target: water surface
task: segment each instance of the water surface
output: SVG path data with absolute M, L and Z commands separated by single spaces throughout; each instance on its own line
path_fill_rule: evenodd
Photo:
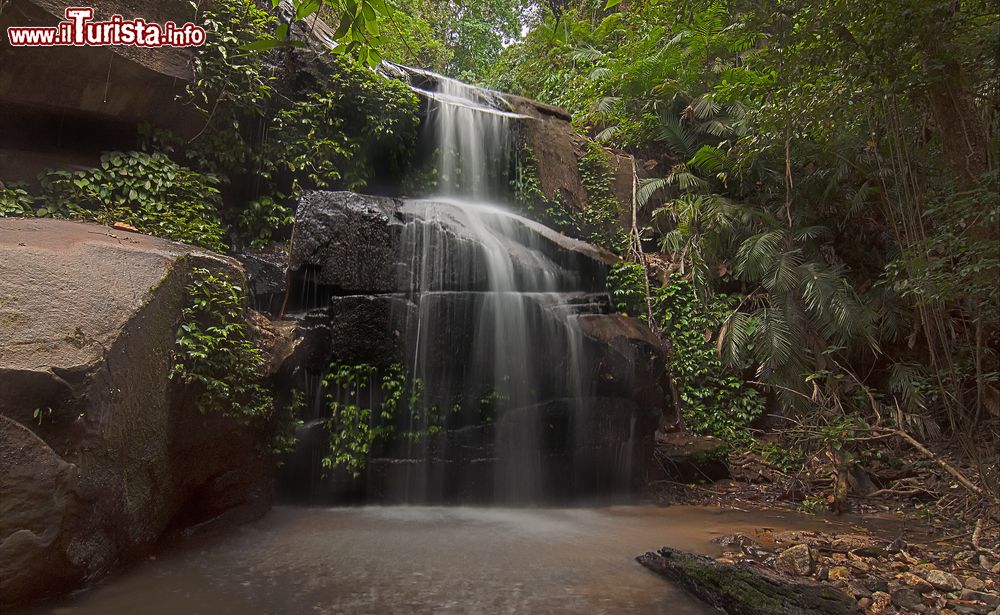
M 659 508 L 643 506 L 594 509 L 519 509 L 444 507 L 305 508 L 281 506 L 257 522 L 208 537 L 195 537 L 93 588 L 37 612 L 60 614 L 269 614 L 554 613 L 628 613 L 685 615 L 716 613 L 633 562 L 635 555 L 665 545 L 712 554 L 722 549 L 710 540 L 720 535 L 763 528 L 821 528 L 825 522 L 817 518 L 776 513 L 727 511 L 687 506 Z

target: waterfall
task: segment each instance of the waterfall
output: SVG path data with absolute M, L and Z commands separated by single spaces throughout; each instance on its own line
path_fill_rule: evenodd
M 459 405 L 476 405 L 487 397 L 503 408 L 493 434 L 497 463 L 493 478 L 494 498 L 506 501 L 538 501 L 543 495 L 543 450 L 540 427 L 541 411 L 537 406 L 552 392 L 569 390 L 582 399 L 584 383 L 577 373 L 582 339 L 566 293 L 581 288 L 580 273 L 547 257 L 542 245 L 548 230 L 496 203 L 505 198 L 512 140 L 511 123 L 521 117 L 504 110 L 502 99 L 494 93 L 435 75 L 436 91 L 421 90 L 429 100 L 428 117 L 436 140 L 440 195 L 406 202 L 402 211 L 413 215 L 403 234 L 403 251 L 409 254 L 408 280 L 417 306 L 411 373 L 423 383 L 435 403 L 450 405 L 452 400 L 435 398 L 436 391 L 461 391 Z
M 403 78 L 426 99 L 424 152 L 434 152 L 439 180 L 435 194 L 406 199 L 341 192 L 310 191 L 300 199 L 288 261 L 292 280 L 288 309 L 300 322 L 296 369 L 289 377 L 300 379 L 312 404 L 294 460 L 286 471 L 288 489 L 301 494 L 307 475 L 309 496 L 400 502 L 484 501 L 527 504 L 578 497 L 613 495 L 627 491 L 648 459 L 664 397 L 659 375 L 664 371 L 658 341 L 644 325 L 610 312 L 605 277 L 614 257 L 602 249 L 564 235 L 516 213 L 509 197 L 514 135 L 534 120 L 511 112 L 504 97 L 420 70 L 389 66 L 396 78 Z M 373 369 L 368 382 L 329 380 L 331 367 Z M 364 454 L 363 472 L 352 473 L 330 460 L 348 450 L 337 446 L 351 446 L 348 462 Z M 355 409 L 338 415 L 336 404 Z M 323 472 L 311 467 L 322 458 Z

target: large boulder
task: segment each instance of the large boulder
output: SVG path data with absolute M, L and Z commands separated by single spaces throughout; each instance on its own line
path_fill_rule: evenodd
M 571 124 L 571 116 L 561 108 L 518 96 L 508 95 L 507 99 L 515 112 L 529 118 L 520 123 L 524 144 L 529 147 L 538 162 L 538 173 L 539 187 L 548 199 L 560 199 L 572 211 L 583 211 L 588 203 L 588 196 L 579 172 L 579 162 L 586 152 L 586 141 Z
M 270 499 L 269 469 L 261 434 L 230 419 L 201 413 L 189 395 L 169 379 L 176 333 L 193 268 L 206 268 L 242 280 L 243 272 L 235 261 L 177 243 L 87 223 L 53 220 L 4 219 L 0 221 L 0 483 L 3 495 L 0 529 L 0 606 L 17 603 L 99 578 L 120 563 L 137 557 L 171 530 L 221 518 L 256 515 L 266 509 Z

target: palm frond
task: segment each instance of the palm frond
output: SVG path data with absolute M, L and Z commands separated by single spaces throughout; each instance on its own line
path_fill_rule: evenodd
M 637 201 L 640 206 L 645 206 L 653 195 L 669 185 L 667 178 L 646 178 L 640 180 L 638 189 L 636 193 L 636 197 Z
M 595 136 L 595 140 L 599 142 L 607 142 L 612 140 L 620 134 L 620 126 L 616 125 L 606 127 Z
M 745 280 L 757 280 L 763 277 L 771 268 L 778 258 L 781 245 L 785 239 L 785 231 L 781 229 L 774 229 L 747 238 L 738 248 L 736 262 L 736 272 Z
M 670 117 L 663 113 L 660 118 L 660 122 L 658 127 L 654 136 L 660 141 L 664 142 L 676 155 L 683 157 L 689 157 L 695 152 L 696 138 L 694 133 L 680 123 L 679 118 Z

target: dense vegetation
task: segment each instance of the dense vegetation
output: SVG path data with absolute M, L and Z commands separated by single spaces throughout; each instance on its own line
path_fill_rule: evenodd
M 378 77 L 368 68 L 385 59 L 423 67 L 562 106 L 572 114 L 576 128 L 593 140 L 579 168 L 590 202 L 582 212 L 541 196 L 530 150 L 523 153 L 513 192 L 531 213 L 552 226 L 614 249 L 631 261 L 614 271 L 611 287 L 620 310 L 646 318 L 669 345 L 676 396 L 688 427 L 747 445 L 751 427 L 763 427 L 769 415 L 795 422 L 798 446 L 825 451 L 843 469 L 876 429 L 900 430 L 927 439 L 946 435 L 977 461 L 983 485 L 999 485 L 995 453 L 1000 405 L 1000 219 L 997 167 L 1000 127 L 996 46 L 1000 25 L 995 6 L 986 1 L 916 0 L 906 3 L 709 0 L 459 0 L 294 0 L 299 25 L 319 15 L 332 24 L 338 45 L 306 79 L 286 80 L 291 67 L 301 67 L 299 44 L 273 7 L 259 7 L 251 0 L 224 0 L 201 16 L 212 36 L 201 53 L 186 102 L 202 112 L 204 127 L 189 141 L 149 129 L 146 152 L 110 152 L 94 170 L 46 173 L 37 192 L 0 187 L 0 215 L 69 216 L 128 223 L 144 231 L 218 250 L 280 238 L 298 192 L 312 187 L 364 188 L 380 165 L 393 172 L 406 167 L 416 138 L 418 101 L 406 87 Z M 605 148 L 635 162 L 635 229 L 621 229 L 623 210 L 610 192 Z M 366 452 L 377 435 L 348 429 L 344 451 Z M 344 372 L 351 384 L 375 377 Z
M 699 323 L 729 370 L 770 398 L 771 412 L 803 419 L 817 431 L 846 420 L 933 436 L 944 431 L 987 453 L 980 469 L 989 473 L 1000 406 L 998 355 L 1000 348 L 1000 243 L 996 161 L 998 141 L 996 43 L 1000 19 L 988 3 L 927 0 L 906 3 L 700 2 L 656 0 L 601 4 L 590 1 L 561 3 L 559 13 L 548 12 L 485 78 L 496 87 L 561 105 L 572 112 L 577 127 L 604 145 L 635 155 L 645 172 L 636 195 L 643 221 L 642 241 L 650 274 L 669 273 L 668 295 L 679 296 L 683 287 L 698 304 Z M 692 351 L 675 344 L 674 375 L 683 388 Z M 656 315 L 667 338 L 673 336 L 673 319 L 691 317 L 676 305 Z M 711 403 L 712 411 L 750 419 L 754 414 L 739 405 Z M 840 429 L 837 437 L 849 439 L 862 430 Z

